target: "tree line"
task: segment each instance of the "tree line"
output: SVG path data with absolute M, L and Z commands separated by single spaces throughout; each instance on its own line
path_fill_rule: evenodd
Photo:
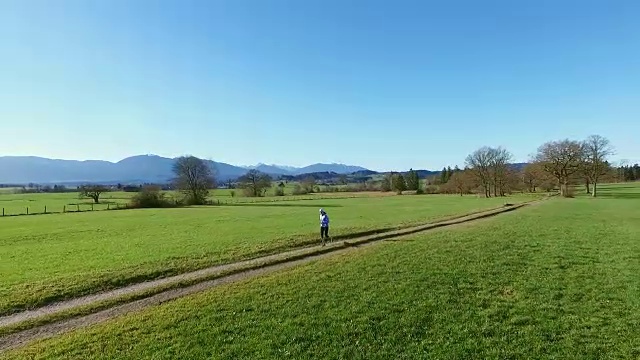
M 584 185 L 585 192 L 596 197 L 598 192 L 598 185 L 604 181 L 632 181 L 640 179 L 640 166 L 623 166 L 616 168 L 610 164 L 609 157 L 614 154 L 614 149 L 608 139 L 598 135 L 593 135 L 582 141 L 566 139 L 547 142 L 540 146 L 530 161 L 522 168 L 516 168 L 513 164 L 513 156 L 506 148 L 484 146 L 465 157 L 465 169 L 446 167 L 438 174 L 427 178 L 424 190 L 418 188 L 418 192 L 461 194 L 478 193 L 485 197 L 501 197 L 518 190 L 534 192 L 539 190 L 550 191 L 558 188 L 562 196 L 572 196 L 573 186 L 580 184 Z M 381 191 L 400 191 L 409 190 L 402 174 L 389 173 L 381 184 Z M 417 186 L 412 181 L 411 191 Z M 412 169 L 407 176 L 412 173 Z
M 623 165 L 617 168 L 617 174 L 620 181 L 636 181 L 640 180 L 640 165 L 636 163 L 633 166 L 629 165 Z
M 605 177 L 609 176 L 615 171 L 609 162 L 609 157 L 614 154 L 614 149 L 608 139 L 598 135 L 593 135 L 582 141 L 566 139 L 547 142 L 540 146 L 532 159 L 521 172 L 515 172 L 508 166 L 512 159 L 512 154 L 504 148 L 498 148 L 484 147 L 470 154 L 465 161 L 469 175 L 466 180 L 475 179 L 485 197 L 502 196 L 519 182 L 529 191 L 534 192 L 541 187 L 547 190 L 558 187 L 562 196 L 572 196 L 572 185 L 583 183 L 587 192 L 596 198 L 598 186 Z

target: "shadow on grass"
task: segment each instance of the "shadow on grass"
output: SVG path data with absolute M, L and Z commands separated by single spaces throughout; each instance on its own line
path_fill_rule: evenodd
M 331 208 L 344 207 L 341 205 L 329 205 L 307 204 L 282 204 L 274 202 L 258 202 L 254 203 L 230 203 L 226 204 L 222 203 L 218 206 L 237 206 L 244 207 L 242 206 L 249 207 L 291 207 L 314 208 Z
M 632 189 L 640 191 L 640 184 L 638 185 L 614 185 L 606 186 L 598 185 L 598 190 L 605 191 L 613 191 L 621 189 Z
M 598 192 L 597 197 L 598 198 L 620 199 L 640 199 L 640 193 L 628 193 L 606 192 Z

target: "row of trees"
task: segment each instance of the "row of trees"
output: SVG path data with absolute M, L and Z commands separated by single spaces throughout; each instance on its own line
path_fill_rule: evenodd
M 495 148 L 487 147 L 482 147 L 468 156 L 465 161 L 467 167 L 471 169 L 473 175 L 476 179 L 484 193 L 485 197 L 498 196 L 504 196 L 508 189 L 508 179 L 510 174 L 509 169 L 509 165 L 513 158 L 512 154 L 502 147 Z
M 632 166 L 628 165 L 624 165 L 620 166 L 617 170 L 617 174 L 620 181 L 635 181 L 640 180 L 640 164 L 635 164 Z
M 569 186 L 573 178 L 582 179 L 586 187 L 586 192 L 592 194 L 595 198 L 597 195 L 597 186 L 603 176 L 610 172 L 611 168 L 608 159 L 614 152 L 613 148 L 608 139 L 598 135 L 593 135 L 582 141 L 568 140 L 568 139 L 546 143 L 539 148 L 534 161 L 541 165 L 545 172 L 549 174 L 556 179 L 560 188 L 561 195 L 565 196 L 569 195 Z
M 517 174 L 509 165 L 513 156 L 505 149 L 500 147 L 496 148 L 484 147 L 469 155 L 466 160 L 466 164 L 472 176 L 476 180 L 486 197 L 495 196 L 504 196 L 519 175 L 529 191 L 533 191 L 542 186 L 548 189 L 551 185 L 559 187 L 561 196 L 570 196 L 570 185 L 583 182 L 587 192 L 597 197 L 597 186 L 604 176 L 611 173 L 612 169 L 607 159 L 615 152 L 608 139 L 598 135 L 592 135 L 582 142 L 568 139 L 548 142 L 539 147 L 533 161 L 526 166 L 521 174 Z M 462 173 L 458 179 L 454 179 L 455 185 L 462 187 L 461 183 L 472 178 Z
M 401 173 L 392 172 L 386 175 L 382 181 L 380 188 L 381 190 L 386 192 L 391 191 L 395 191 L 401 193 L 404 191 L 420 191 L 420 180 L 417 172 L 412 169 L 410 169 L 406 176 Z

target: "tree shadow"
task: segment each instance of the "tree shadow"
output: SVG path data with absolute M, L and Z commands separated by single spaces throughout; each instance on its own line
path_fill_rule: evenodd
M 628 193 L 606 192 L 598 192 L 597 197 L 598 198 L 619 199 L 640 199 L 640 193 Z
M 618 190 L 621 189 L 636 189 L 636 190 L 640 189 L 640 184 L 638 185 L 602 185 L 598 184 L 598 190 L 607 191 L 611 190 L 612 191 Z
M 268 201 L 263 203 L 228 203 L 226 204 L 222 203 L 218 206 L 254 207 L 291 207 L 314 208 L 333 208 L 344 207 L 341 205 L 330 205 L 308 204 L 282 204 L 273 202 L 269 203 Z

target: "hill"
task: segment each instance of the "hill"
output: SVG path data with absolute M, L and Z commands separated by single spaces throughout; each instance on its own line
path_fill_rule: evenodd
M 175 159 L 152 155 L 139 155 L 126 158 L 117 162 L 97 160 L 80 161 L 76 160 L 63 160 L 29 156 L 10 156 L 0 157 L 0 183 L 25 184 L 32 183 L 51 184 L 55 183 L 61 184 L 100 183 L 112 184 L 119 183 L 162 183 L 170 181 L 173 177 L 172 168 Z M 283 175 L 300 175 L 315 172 L 314 169 L 324 169 L 318 172 L 341 174 L 349 173 L 358 170 L 367 170 L 361 167 L 338 164 L 315 164 L 301 168 L 282 167 L 260 164 L 254 168 L 278 178 Z M 235 179 L 243 175 L 248 171 L 247 167 L 236 166 L 221 162 L 206 160 L 209 165 L 214 172 L 218 181 L 223 182 Z

